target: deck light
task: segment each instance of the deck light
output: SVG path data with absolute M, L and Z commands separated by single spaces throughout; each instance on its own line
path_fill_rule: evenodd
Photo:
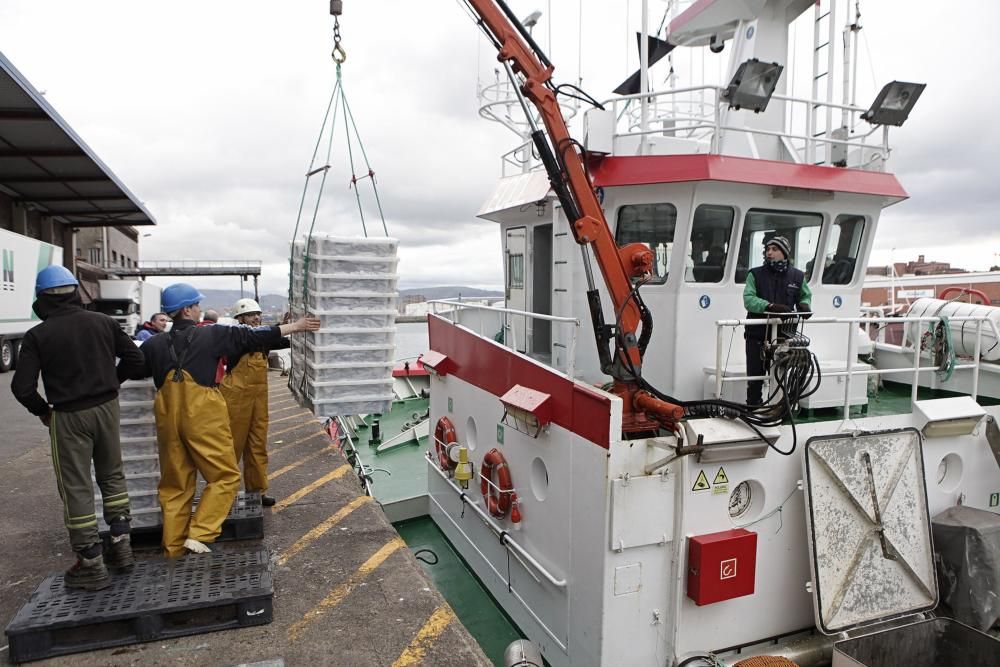
M 552 402 L 549 394 L 527 388 L 520 385 L 515 385 L 499 399 L 505 410 L 501 422 L 536 439 L 543 428 L 551 421 L 552 413 Z
M 722 94 L 722 99 L 728 101 L 730 108 L 738 110 L 745 108 L 758 113 L 765 110 L 777 84 L 783 70 L 783 66 L 776 63 L 763 62 L 753 58 L 741 64 L 730 83 Z
M 420 357 L 424 368 L 428 370 L 436 376 L 445 376 L 453 372 L 457 367 L 456 363 L 448 356 L 434 350 L 430 350 Z
M 967 435 L 972 433 L 986 414 L 984 409 L 970 396 L 920 401 L 914 402 L 914 413 L 924 437 L 929 438 Z
M 913 107 L 927 85 L 922 84 L 894 81 L 883 87 L 867 112 L 861 115 L 862 119 L 874 125 L 884 125 L 901 126 L 906 120 Z

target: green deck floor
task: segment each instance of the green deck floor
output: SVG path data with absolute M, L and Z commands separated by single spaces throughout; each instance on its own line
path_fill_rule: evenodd
M 424 457 L 427 439 L 415 440 L 381 454 L 376 454 L 375 448 L 370 446 L 372 415 L 365 418 L 365 426 L 357 431 L 357 449 L 360 459 L 374 470 L 371 476 L 374 495 L 379 502 L 385 505 L 427 494 L 427 471 Z M 393 402 L 390 412 L 379 417 L 382 442 L 386 442 L 403 431 L 407 422 L 412 423 L 428 412 L 429 398 L 412 398 Z
M 400 535 L 415 554 L 422 549 L 430 549 L 437 557 L 437 564 L 432 565 L 423 561 L 424 557 L 433 562 L 435 557 L 425 552 L 418 555 L 424 570 L 452 608 L 459 619 L 479 644 L 483 651 L 495 665 L 502 665 L 503 652 L 510 643 L 522 637 L 515 626 L 449 543 L 443 534 L 428 516 L 394 524 Z
M 864 407 L 858 406 L 851 408 L 851 417 L 870 417 L 911 413 L 911 386 L 892 382 L 887 382 L 874 393 L 869 392 L 869 404 Z M 811 410 L 802 410 L 796 417 L 796 423 L 812 423 L 842 419 L 842 407 L 833 407 Z M 918 391 L 918 400 L 937 399 L 965 395 L 956 393 L 920 387 Z M 980 396 L 977 400 L 980 405 L 987 406 L 1000 404 L 1000 400 Z

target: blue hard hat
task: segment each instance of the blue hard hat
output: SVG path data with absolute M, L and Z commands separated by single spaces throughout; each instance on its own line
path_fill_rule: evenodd
M 205 298 L 196 288 L 189 284 L 185 283 L 175 283 L 164 288 L 161 297 L 161 307 L 164 312 L 170 314 L 192 305 L 197 304 Z
M 59 265 L 52 265 L 43 269 L 37 274 L 35 286 L 35 293 L 37 297 L 43 290 L 59 287 L 72 286 L 78 286 L 79 282 L 69 270 L 63 266 Z

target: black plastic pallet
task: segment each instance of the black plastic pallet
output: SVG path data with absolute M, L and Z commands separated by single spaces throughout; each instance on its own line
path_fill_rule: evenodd
M 260 492 L 241 492 L 234 503 L 227 518 L 222 525 L 222 532 L 215 542 L 260 539 L 264 536 L 263 509 Z M 139 550 L 160 548 L 162 540 L 162 525 L 133 527 L 130 538 L 133 548 Z M 109 536 L 107 531 L 100 533 L 106 551 L 109 547 Z
M 10 661 L 19 663 L 79 652 L 95 650 L 240 627 L 266 624 L 272 621 L 273 582 L 268 551 L 221 551 L 170 560 L 160 558 L 140 561 L 130 573 L 113 577 L 112 586 L 101 591 L 89 592 L 64 588 L 62 573 L 50 575 L 42 582 L 6 628 Z

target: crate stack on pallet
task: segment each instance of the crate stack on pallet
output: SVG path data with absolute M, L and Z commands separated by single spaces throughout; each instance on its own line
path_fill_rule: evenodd
M 160 474 L 154 410 L 155 389 L 154 382 L 150 379 L 142 381 L 128 381 L 122 384 L 119 393 L 120 417 L 120 434 L 123 464 L 130 501 L 133 528 L 148 528 L 163 525 L 157 490 Z M 95 507 L 100 532 L 106 532 L 108 527 L 103 518 L 103 508 L 101 496 L 92 467 L 92 475 L 94 479 Z
M 122 384 L 119 393 L 120 417 L 120 436 L 124 475 L 129 495 L 133 544 L 140 547 L 154 547 L 159 545 L 162 528 L 162 516 L 158 494 L 160 471 L 154 408 L 156 390 L 153 380 L 129 381 Z M 263 538 L 263 509 L 259 492 L 240 492 L 235 500 L 217 541 Z M 90 471 L 94 482 L 95 504 L 99 532 L 105 537 L 110 529 L 103 518 L 103 504 L 93 465 Z M 204 487 L 204 480 L 198 475 L 196 502 Z
M 319 417 L 344 416 L 387 412 L 393 399 L 392 370 L 394 353 L 395 319 L 397 311 L 397 240 L 387 238 L 366 239 L 314 236 L 307 241 L 295 241 L 292 247 L 292 298 L 290 308 L 293 319 L 308 313 L 321 319 L 320 331 L 292 336 L 291 390 L 300 403 Z

